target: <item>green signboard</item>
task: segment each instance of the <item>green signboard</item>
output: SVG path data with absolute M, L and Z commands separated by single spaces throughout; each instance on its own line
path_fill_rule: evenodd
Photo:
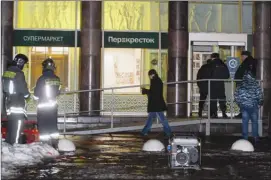
M 153 49 L 157 49 L 159 46 L 159 35 L 158 33 L 150 32 L 104 32 L 104 47 L 107 48 L 133 48 L 140 48 Z
M 75 31 L 58 31 L 38 30 L 14 30 L 13 42 L 13 46 L 44 46 L 65 47 L 74 47 L 75 45 Z M 78 32 L 78 42 L 77 46 L 79 46 L 80 40 L 79 42 L 80 36 L 80 32 Z
M 14 30 L 13 46 L 42 46 L 65 47 L 75 47 L 75 31 L 59 31 L 37 30 Z M 155 49 L 159 48 L 159 32 L 116 32 L 104 31 L 104 48 L 134 48 Z M 168 33 L 161 33 L 161 49 L 168 49 Z M 78 32 L 77 40 L 77 46 L 80 47 L 80 32 Z

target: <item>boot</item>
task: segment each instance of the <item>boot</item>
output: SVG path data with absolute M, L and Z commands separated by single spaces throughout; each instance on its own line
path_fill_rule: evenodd
M 240 113 L 236 116 L 235 117 L 235 118 L 240 119 L 242 118 L 242 113 Z
M 258 137 L 253 137 L 253 142 L 252 143 L 254 147 L 254 148 L 259 144 L 259 140 Z
M 199 117 L 201 118 L 202 116 L 202 109 L 199 109 L 198 116 Z
M 211 116 L 211 118 L 218 118 L 218 117 L 217 113 L 212 113 Z

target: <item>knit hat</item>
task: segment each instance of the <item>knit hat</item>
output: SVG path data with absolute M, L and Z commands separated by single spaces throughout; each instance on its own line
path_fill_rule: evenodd
M 157 73 L 155 69 L 151 69 L 151 71 L 150 69 L 148 73 L 149 77 L 151 75 L 157 75 Z
M 251 56 L 251 53 L 248 51 L 242 51 L 241 55 L 250 56 Z

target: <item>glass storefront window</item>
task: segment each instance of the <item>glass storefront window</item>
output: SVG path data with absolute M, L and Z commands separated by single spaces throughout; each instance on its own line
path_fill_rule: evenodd
M 46 58 L 51 57 L 54 61 L 56 65 L 56 69 L 55 73 L 60 79 L 62 83 L 62 90 L 77 90 L 77 81 L 78 83 L 77 77 L 75 80 L 75 73 L 78 72 L 79 63 L 78 59 L 79 53 L 79 47 L 77 50 L 77 59 L 75 56 L 75 49 L 66 47 L 16 47 L 16 53 L 21 53 L 26 54 L 29 58 L 29 63 L 25 66 L 23 70 L 25 74 L 26 80 L 30 91 L 33 91 L 37 80 L 42 74 L 42 63 Z
M 104 1 L 103 8 L 103 18 L 104 22 L 103 27 L 106 30 L 141 30 L 145 30 L 158 31 L 159 29 L 159 15 L 159 4 L 158 2 L 150 1 Z
M 65 89 L 69 87 L 68 82 L 68 72 L 69 64 L 68 59 L 69 61 L 68 54 L 68 48 L 62 47 L 63 48 L 53 47 L 33 47 L 31 50 L 30 73 L 31 71 L 30 89 L 34 88 L 38 78 L 39 78 L 42 73 L 42 67 L 41 65 L 45 58 L 51 57 L 54 61 L 56 65 L 56 70 L 55 72 L 57 76 L 59 76 L 60 79 L 62 83 L 62 88 Z
M 151 69 L 155 69 L 158 73 L 163 82 L 167 80 L 167 51 L 162 49 L 161 54 L 161 58 L 159 58 L 159 50 L 153 49 L 140 49 L 118 48 L 104 48 L 103 75 L 103 87 L 106 88 L 112 87 L 131 86 L 138 85 L 149 84 L 150 82 L 148 75 L 148 71 Z M 140 87 L 119 89 L 114 90 L 114 93 L 122 95 L 127 94 L 141 94 L 141 90 Z M 166 84 L 164 87 L 164 97 L 166 97 Z M 112 93 L 108 91 L 107 93 Z
M 253 10 L 252 6 L 253 8 L 253 2 L 241 2 L 243 3 L 242 6 L 242 29 L 243 33 L 253 34 L 252 33 L 252 22 Z
M 114 87 L 127 86 L 139 85 L 140 83 L 141 70 L 142 62 L 142 53 L 141 49 L 124 49 L 110 48 L 106 48 L 104 51 L 104 56 L 103 69 L 104 73 L 103 76 L 104 88 Z M 116 93 L 123 93 L 128 94 L 132 93 L 135 94 L 139 94 L 140 92 L 140 87 L 135 87 L 137 88 L 131 88 L 117 89 L 113 91 Z
M 15 7 L 16 11 L 17 9 L 16 16 L 15 28 L 40 29 L 75 29 L 76 25 L 74 24 L 77 22 L 77 28 L 80 27 L 80 13 L 81 11 L 79 2 L 73 1 L 17 1 Z M 76 20 L 76 6 L 78 7 L 77 11 L 79 16 L 77 16 L 77 21 Z
M 168 30 L 168 3 L 162 2 L 160 4 L 160 31 L 164 31 L 167 32 Z
M 251 4 L 244 4 L 237 2 L 210 3 L 200 2 L 189 2 L 189 15 L 188 19 L 189 29 L 190 32 L 212 32 L 235 33 L 240 33 L 244 32 L 245 33 L 250 32 L 252 21 L 252 8 Z
M 193 3 L 189 3 L 189 15 L 188 19 L 189 29 L 190 32 L 221 32 L 222 28 L 221 15 L 221 9 L 222 5 L 220 4 L 209 4 Z

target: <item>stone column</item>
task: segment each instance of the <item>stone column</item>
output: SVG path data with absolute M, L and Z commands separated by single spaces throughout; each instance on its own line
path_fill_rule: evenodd
M 5 70 L 7 66 L 7 62 L 11 60 L 12 60 L 13 56 L 13 15 L 13 1 L 1 1 L 1 54 L 2 70 Z
M 258 62 L 257 73 L 257 78 L 263 80 L 264 97 L 263 118 L 266 119 L 269 117 L 269 122 L 271 125 L 271 108 L 270 110 L 271 102 L 271 27 L 271 22 L 270 18 L 271 14 L 271 7 L 270 2 L 265 1 L 261 1 L 257 2 L 257 0 L 254 5 L 255 5 L 255 12 L 254 17 L 255 27 L 253 35 L 254 40 L 255 56 L 255 60 L 256 58 Z M 271 131 L 271 129 L 268 130 Z
M 187 79 L 188 44 L 189 37 L 188 26 L 188 1 L 169 1 L 169 24 L 168 29 L 169 27 L 168 34 L 169 39 L 168 56 L 168 82 L 182 81 L 186 81 Z M 174 103 L 185 102 L 180 104 L 168 105 L 168 110 L 167 112 L 169 117 L 187 117 L 187 83 L 182 83 L 184 84 L 168 85 L 167 94 L 167 103 Z
M 81 32 L 81 37 L 80 35 L 81 45 L 80 80 L 80 90 L 96 89 L 100 89 L 101 85 L 101 44 L 102 38 L 101 34 L 102 10 L 102 1 L 82 1 Z M 92 111 L 88 113 L 83 113 L 80 115 L 93 116 L 99 116 L 100 114 L 99 109 L 100 111 L 100 96 L 101 92 L 97 91 L 96 92 L 84 93 L 80 93 L 80 111 Z
M 2 73 L 6 70 L 8 61 L 11 61 L 13 57 L 13 8 L 14 10 L 13 1 L 1 1 L 1 67 Z M 4 115 L 6 114 L 5 110 L 5 106 L 3 102 L 3 95 L 1 90 L 1 105 L 2 114 Z

